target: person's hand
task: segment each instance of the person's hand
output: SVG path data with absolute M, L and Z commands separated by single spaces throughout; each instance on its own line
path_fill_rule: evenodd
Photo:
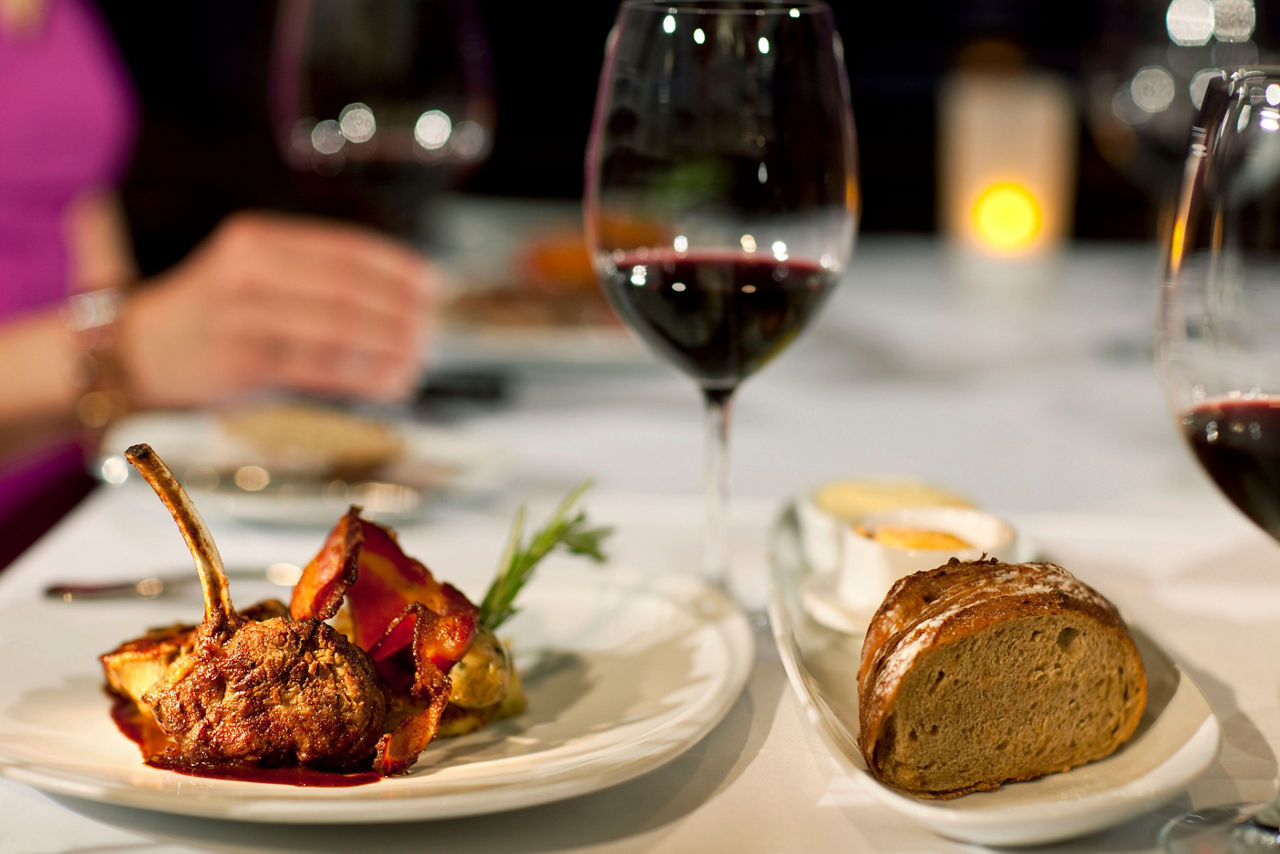
M 387 238 L 356 227 L 278 215 L 238 214 L 228 219 L 190 257 L 130 299 L 121 322 L 122 356 L 135 404 L 146 407 L 185 406 L 214 403 L 259 390 L 278 389 L 387 401 L 407 396 L 418 377 L 439 277 L 432 265 L 415 252 Z

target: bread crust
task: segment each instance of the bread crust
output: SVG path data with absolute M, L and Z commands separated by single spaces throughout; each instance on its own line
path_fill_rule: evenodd
M 1059 771 L 1108 755 L 1134 733 L 1146 704 L 1147 684 L 1141 658 L 1119 613 L 1109 601 L 1059 566 L 1047 563 L 1004 564 L 994 560 L 963 562 L 953 559 L 951 563 L 898 580 L 867 627 L 858 674 L 860 728 L 859 744 L 871 772 L 883 782 L 916 795 L 933 798 L 949 798 Z M 1058 621 L 1059 616 L 1097 632 L 1118 660 L 1112 663 L 1124 676 L 1122 707 L 1105 712 L 1116 728 L 1070 755 L 1056 756 L 1049 764 L 1012 771 L 993 769 L 991 774 L 976 772 L 962 783 L 939 788 L 897 769 L 887 753 L 893 750 L 893 733 L 886 734 L 886 726 L 896 711 L 900 693 L 911 671 L 932 655 L 962 641 L 976 639 L 1014 621 Z M 1016 706 L 1008 711 L 1011 718 L 1026 717 L 1025 710 Z M 1010 684 L 1016 684 L 1018 673 L 1009 672 Z

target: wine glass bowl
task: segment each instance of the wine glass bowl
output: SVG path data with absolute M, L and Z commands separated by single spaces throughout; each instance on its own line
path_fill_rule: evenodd
M 625 3 L 612 36 L 588 154 L 587 238 L 607 295 L 624 320 L 658 352 L 708 388 L 730 390 L 784 348 L 809 321 L 850 259 L 856 223 L 857 190 L 852 125 L 839 41 L 824 5 L 748 3 L 677 4 Z M 618 227 L 618 222 L 651 222 L 648 233 Z
M 282 0 L 279 8 L 273 59 L 272 110 L 279 150 L 294 171 L 303 193 L 320 206 L 409 237 L 416 237 L 424 201 L 484 161 L 491 147 L 495 115 L 488 44 L 470 0 L 380 0 L 373 4 L 343 0 Z
M 857 225 L 858 187 L 853 124 L 841 44 L 829 6 L 820 2 L 783 3 L 770 0 L 714 0 L 695 2 L 624 1 L 608 40 L 587 153 L 585 219 L 588 246 L 602 287 L 617 313 L 656 353 L 693 378 L 702 389 L 708 412 L 709 574 L 723 581 L 728 557 L 724 535 L 726 407 L 739 384 L 786 348 L 812 320 L 850 260 Z
M 1172 230 L 1168 239 L 1166 274 L 1161 293 L 1157 331 L 1157 361 L 1170 406 L 1195 457 L 1226 498 L 1272 537 L 1280 541 L 1280 67 L 1257 67 L 1226 72 L 1209 83 L 1200 113 L 1192 131 Z M 1236 805 L 1175 820 L 1166 830 L 1162 841 L 1169 851 L 1280 851 L 1280 804 L 1265 805 Z
M 1266 17 L 1255 15 L 1254 3 L 1237 0 L 1213 4 L 1196 0 L 1111 0 L 1099 8 L 1098 36 L 1083 56 L 1085 82 L 1082 102 L 1084 121 L 1101 156 L 1146 194 L 1165 216 L 1177 187 L 1185 154 L 1186 132 L 1197 116 L 1209 80 L 1221 74 L 1221 69 L 1267 62 L 1270 33 L 1265 29 Z

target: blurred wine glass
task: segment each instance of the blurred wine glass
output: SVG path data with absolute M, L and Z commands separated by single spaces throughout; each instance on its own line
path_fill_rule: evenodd
M 471 0 L 379 0 L 370 3 L 347 0 L 281 0 L 274 46 L 272 108 L 278 145 L 298 178 L 303 195 L 319 211 L 369 224 L 408 239 L 423 240 L 428 200 L 482 162 L 491 147 L 495 117 L 491 62 L 487 41 Z
M 1276 26 L 1255 8 L 1254 0 L 1111 0 L 1103 5 L 1098 41 L 1085 54 L 1084 114 L 1089 132 L 1101 155 L 1148 197 L 1163 235 L 1171 221 L 1173 200 L 1186 156 L 1187 134 L 1199 111 L 1207 84 L 1225 69 L 1266 60 L 1265 31 Z

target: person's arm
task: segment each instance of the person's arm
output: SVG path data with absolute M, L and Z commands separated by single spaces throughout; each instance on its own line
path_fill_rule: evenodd
M 77 347 L 61 310 L 47 310 L 10 321 L 0 328 L 0 362 L 4 375 L 0 385 L 0 460 L 64 438 L 77 426 L 74 410 L 79 393 L 79 383 L 76 375 Z
M 4 379 L 0 383 L 0 461 L 64 439 L 83 426 L 77 414 L 77 405 L 87 388 L 85 341 L 75 330 L 66 305 L 11 319 L 0 327 L 0 366 L 5 366 Z M 118 198 L 109 191 L 86 192 L 69 205 L 64 221 L 64 236 L 67 249 L 69 290 L 75 293 L 122 286 L 136 277 Z
M 214 405 L 262 390 L 292 390 L 337 397 L 390 401 L 410 394 L 421 370 L 437 279 L 433 266 L 418 254 L 383 236 L 349 226 L 285 216 L 240 214 L 229 219 L 181 265 L 131 291 L 121 305 L 112 360 L 120 368 L 118 389 L 131 407 L 141 409 Z M 85 339 L 70 327 L 65 309 L 52 309 L 8 322 L 0 332 L 0 458 L 22 450 L 24 443 L 52 440 L 86 424 L 77 414 L 86 402 Z
M 126 218 L 118 197 L 114 192 L 96 191 L 83 194 L 72 202 L 65 215 L 64 230 L 68 253 L 70 286 L 72 291 L 81 292 L 106 287 L 123 287 L 138 279 L 138 270 L 131 251 Z

